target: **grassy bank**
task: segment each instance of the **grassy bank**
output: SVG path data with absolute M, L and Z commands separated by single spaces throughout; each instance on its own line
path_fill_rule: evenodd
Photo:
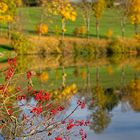
M 53 54 L 57 53 L 72 54 L 80 55 L 80 54 L 84 55 L 88 55 L 101 54 L 101 55 L 112 54 L 116 53 L 117 54 L 126 53 L 135 54 L 140 53 L 140 40 L 136 38 L 127 38 L 123 39 L 121 38 L 103 39 L 98 39 L 94 38 L 90 39 L 81 38 L 65 37 L 63 41 L 59 38 L 54 36 L 55 37 L 43 37 L 39 38 L 38 36 L 31 36 L 30 39 L 29 39 L 32 45 L 32 49 L 28 51 L 30 52 L 28 53 L 34 53 Z
M 5 52 L 3 51 L 9 52 L 13 49 L 15 49 L 19 55 L 22 51 L 24 55 L 25 54 L 40 54 L 44 55 L 49 54 L 61 54 L 63 53 L 65 55 L 69 54 L 80 55 L 88 56 L 97 55 L 95 54 L 101 55 L 120 54 L 139 54 L 140 52 L 140 37 L 136 38 L 123 38 L 125 39 L 119 38 L 112 38 L 108 39 L 102 38 L 103 39 L 89 38 L 91 39 L 82 38 L 74 37 L 76 38 L 70 37 L 65 37 L 62 41 L 62 38 L 57 36 L 42 36 L 40 37 L 36 35 L 27 35 L 20 37 L 20 34 L 18 38 L 17 36 L 13 42 L 13 44 L 16 44 L 16 48 L 12 47 L 8 39 L 7 38 L 7 42 L 5 37 L 4 41 L 5 40 L 1 45 L 0 43 L 0 52 Z

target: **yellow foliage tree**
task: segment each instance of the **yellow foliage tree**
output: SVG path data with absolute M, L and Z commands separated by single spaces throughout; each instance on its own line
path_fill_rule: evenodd
M 6 3 L 2 2 L 0 2 L 0 23 L 2 23 L 12 21 L 12 17 L 8 14 L 7 13 L 8 9 L 8 5 Z
M 88 0 L 80 0 L 80 4 L 78 4 L 78 7 L 80 7 L 81 11 L 79 11 L 83 14 L 81 14 L 83 17 L 87 32 L 87 37 L 89 38 L 90 24 L 90 20 L 92 19 L 90 19 L 92 11 L 91 2 Z
M 98 1 L 94 1 L 92 5 L 92 8 L 94 16 L 96 20 L 96 35 L 99 39 L 99 27 L 100 19 L 103 13 L 106 6 L 105 0 L 96 0 Z
M 8 27 L 8 35 L 9 39 L 10 37 L 11 32 L 10 34 L 11 27 L 11 24 L 14 20 L 14 18 L 16 14 L 17 6 L 20 6 L 22 2 L 22 0 L 0 0 L 0 23 L 7 23 Z
M 130 82 L 128 86 L 129 92 L 130 92 L 128 96 L 128 101 L 129 99 L 130 104 L 135 111 L 140 111 L 140 79 L 138 79 L 140 78 L 136 79 Z
M 77 16 L 77 14 L 70 2 L 67 0 L 53 0 L 53 1 L 46 5 L 48 5 L 48 12 L 52 14 L 57 16 L 61 16 L 62 28 L 62 34 L 64 37 L 64 33 L 66 30 L 65 25 L 65 21 L 68 20 L 75 21 Z
M 130 18 L 131 23 L 134 24 L 135 30 L 135 34 L 138 34 L 138 26 L 140 23 L 140 0 L 129 0 L 128 12 L 129 10 L 128 14 Z

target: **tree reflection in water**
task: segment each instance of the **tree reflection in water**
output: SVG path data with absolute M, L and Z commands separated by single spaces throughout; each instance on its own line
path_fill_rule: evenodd
M 34 81 L 25 82 L 25 77 L 21 77 L 24 79 L 18 81 L 21 87 L 24 88 L 24 85 L 28 84 L 31 86 L 33 82 L 33 86 L 34 86 L 37 93 L 40 91 L 38 87 L 42 87 L 43 90 L 48 89 L 52 96 L 52 100 L 55 104 L 52 105 L 54 108 L 60 105 L 59 103 L 66 108 L 65 109 L 64 113 L 66 113 L 70 106 L 74 106 L 71 103 L 72 97 L 82 98 L 86 100 L 89 112 L 90 112 L 90 127 L 93 131 L 97 133 L 101 133 L 108 127 L 111 122 L 112 116 L 112 111 L 118 104 L 122 104 L 122 111 L 129 111 L 131 108 L 135 111 L 139 112 L 140 108 L 139 100 L 140 82 L 139 78 L 138 67 L 137 63 L 134 63 L 139 60 L 135 59 L 131 61 L 122 60 L 119 56 L 119 61 L 115 56 L 115 63 L 110 63 L 106 58 L 102 59 L 97 59 L 95 63 L 93 60 L 85 63 L 83 59 L 74 61 L 77 63 L 70 62 L 74 60 L 69 59 L 65 60 L 63 55 L 56 60 L 49 58 L 45 63 L 44 59 L 43 62 L 39 59 L 40 64 L 35 65 L 38 59 L 34 60 L 33 59 L 32 70 L 36 72 L 33 74 L 33 80 Z M 1 133 L 5 136 L 9 136 L 13 135 L 16 124 L 15 118 L 10 118 L 6 113 L 0 113 L 1 129 Z M 16 111 L 15 115 L 18 116 L 20 121 L 26 118 L 26 115 L 29 114 L 32 116 L 31 109 L 28 105 L 34 103 L 34 105 L 39 105 L 33 98 L 34 93 L 28 92 L 27 88 L 24 92 L 26 95 L 26 103 L 25 101 L 26 114 L 21 106 L 17 106 L 13 109 Z M 23 72 L 27 71 L 30 66 L 31 68 L 31 62 L 27 64 L 28 62 L 26 57 L 26 63 L 21 59 L 18 60 L 19 67 L 17 69 L 18 72 Z M 37 125 L 44 118 L 50 120 L 46 116 L 46 111 L 41 115 L 39 115 L 39 118 L 35 117 L 34 119 L 31 119 L 32 123 Z M 18 127 L 17 132 L 21 136 L 25 131 L 25 129 L 29 128 L 29 124 L 25 124 L 24 127 Z M 129 71 L 127 70 L 128 66 L 128 62 L 136 71 L 131 72 L 128 80 Z M 9 106 L 8 110 L 10 110 L 11 102 L 15 104 L 16 98 L 12 98 L 12 100 L 9 100 L 6 104 L 10 105 Z M 15 89 L 9 87 L 9 93 L 13 94 L 15 93 Z M 63 119 L 63 112 L 57 116 L 58 121 L 59 120 Z M 51 128 L 47 134 L 48 135 L 52 135 Z M 40 137 L 44 137 L 45 133 L 38 135 Z M 50 67 L 48 68 L 46 67 L 49 62 Z M 3 123 L 7 125 L 7 127 L 3 127 Z M 44 126 L 44 123 L 40 128 L 41 130 Z M 12 87 L 17 87 L 13 83 Z M 58 129 L 59 125 L 54 128 Z M 78 90 L 80 94 L 76 94 Z M 24 69 L 20 69 L 21 66 Z M 36 66 L 39 65 L 39 68 Z M 108 82 L 107 80 L 111 80 Z
M 6 80 L 1 86 L 0 91 L 1 95 L 0 96 L 1 103 L 0 104 L 1 108 L 0 109 L 0 126 L 2 134 L 6 139 L 24 139 L 29 138 L 33 139 L 42 138 L 52 138 L 56 140 L 66 138 L 64 139 L 69 139 L 70 135 L 73 134 L 72 128 L 78 127 L 79 132 L 77 132 L 81 137 L 82 140 L 87 138 L 86 134 L 82 128 L 79 127 L 88 126 L 90 121 L 82 120 L 75 120 L 70 118 L 74 112 L 78 109 L 84 109 L 85 105 L 85 102 L 79 99 L 76 106 L 70 114 L 65 114 L 65 110 L 69 108 L 69 102 L 73 95 L 77 93 L 77 88 L 76 84 L 68 85 L 65 84 L 66 80 L 64 71 L 65 69 L 62 65 L 62 86 L 58 89 L 53 90 L 51 91 L 37 90 L 32 86 L 34 85 L 31 77 L 33 76 L 32 72 L 28 71 L 24 73 L 16 73 L 16 67 L 17 63 L 16 58 L 12 59 L 8 59 L 9 67 L 5 70 Z

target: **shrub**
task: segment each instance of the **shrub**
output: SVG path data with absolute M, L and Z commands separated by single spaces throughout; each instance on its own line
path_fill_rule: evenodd
M 78 36 L 80 34 L 79 29 L 77 26 L 74 30 L 73 34 L 76 36 Z
M 134 38 L 138 41 L 140 42 L 140 33 L 139 35 L 135 35 Z
M 27 52 L 28 46 L 29 48 L 29 40 L 26 38 L 28 37 L 26 37 L 22 34 L 18 32 L 15 32 L 11 34 L 11 44 L 14 49 L 15 49 L 18 54 L 26 54 Z
M 48 32 L 48 25 L 44 24 L 41 24 L 37 25 L 37 26 L 36 30 L 37 28 L 37 33 L 42 34 L 40 35 L 44 34 L 47 34 Z
M 48 73 L 44 72 L 40 74 L 37 74 L 36 71 L 25 70 L 25 71 L 21 73 L 17 73 L 17 68 L 18 62 L 17 64 L 16 58 L 8 58 L 8 65 L 5 71 L 5 79 L 0 86 L 0 91 L 1 95 L 0 97 L 1 105 L 0 103 L 1 110 L 0 117 L 3 123 L 0 123 L 2 135 L 4 137 L 7 139 L 15 139 L 19 138 L 20 139 L 29 138 L 33 139 L 37 136 L 42 139 L 43 139 L 45 135 L 45 139 L 56 139 L 54 140 L 70 139 L 70 133 L 81 137 L 80 139 L 82 140 L 87 137 L 87 133 L 81 128 L 89 126 L 90 122 L 89 120 L 78 120 L 72 118 L 73 113 L 80 109 L 84 109 L 86 106 L 86 101 L 83 99 L 78 99 L 76 105 L 68 115 L 66 112 L 69 106 L 69 102 L 74 95 L 78 92 L 77 85 L 75 84 L 67 85 L 64 87 L 61 86 L 53 90 L 49 89 L 45 90 L 43 89 L 37 90 L 34 86 L 34 78 L 40 77 L 43 82 L 48 80 Z M 62 113 L 62 117 L 60 116 Z M 10 127 L 10 132 L 9 130 Z
M 55 28 L 55 34 L 58 35 L 61 33 L 61 28 L 56 25 Z
M 116 54 L 120 53 L 121 54 L 122 53 L 126 53 L 130 51 L 126 50 L 129 48 L 125 47 L 123 43 L 117 38 L 115 39 L 113 39 L 107 48 L 107 53 L 110 54 Z
M 79 31 L 81 35 L 84 35 L 82 36 L 86 35 L 87 31 L 86 27 L 84 26 L 82 26 L 78 29 L 81 31 Z
M 109 38 L 109 39 L 113 37 L 113 30 L 111 29 L 109 29 L 106 34 L 107 38 Z
M 76 36 L 81 36 L 79 35 L 83 36 L 87 34 L 87 30 L 85 26 L 79 26 L 81 27 L 76 27 L 74 30 L 73 34 Z

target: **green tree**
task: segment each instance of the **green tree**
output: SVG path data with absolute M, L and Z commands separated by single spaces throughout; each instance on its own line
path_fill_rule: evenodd
M 111 115 L 108 111 L 104 110 L 98 108 L 95 112 L 94 111 L 90 117 L 91 120 L 89 121 L 91 121 L 90 126 L 90 128 L 94 130 L 96 134 L 97 133 L 101 133 L 104 129 L 108 127 L 108 126 L 111 121 Z

